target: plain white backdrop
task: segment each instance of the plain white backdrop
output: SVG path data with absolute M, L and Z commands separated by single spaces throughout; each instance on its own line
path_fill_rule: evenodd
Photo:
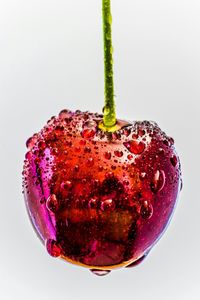
M 85 300 L 120 299 L 155 300 L 200 300 L 200 195 L 199 191 L 200 145 L 199 133 L 200 129 L 200 0 L 112 0 L 113 20 L 113 35 L 115 70 L 115 89 L 118 117 L 131 120 L 138 119 L 155 120 L 161 128 L 175 138 L 175 145 L 181 159 L 183 172 L 183 189 L 173 219 L 166 233 L 152 251 L 144 263 L 134 269 L 117 270 L 102 278 L 92 275 L 88 270 L 53 259 L 48 255 L 33 231 L 26 213 L 22 194 L 21 177 L 26 139 L 41 128 L 49 118 L 64 108 L 96 111 L 100 112 L 103 105 L 103 55 L 101 15 L 101 0 L 0 0 L 0 194 L 0 299 L 5 300 L 62 299 Z

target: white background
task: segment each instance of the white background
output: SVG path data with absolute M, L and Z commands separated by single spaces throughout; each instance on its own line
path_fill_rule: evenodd
M 169 135 L 174 137 L 176 147 L 181 159 L 184 185 L 174 217 L 166 233 L 152 251 L 144 263 L 134 269 L 125 269 L 114 271 L 109 275 L 101 278 L 93 275 L 87 270 L 50 258 L 33 231 L 27 216 L 21 191 L 21 175 L 26 139 L 41 128 L 49 118 L 64 108 L 87 110 L 100 112 L 103 105 L 103 62 L 101 22 L 101 0 L 0 0 L 0 189 L 0 298 L 4 300 L 44 299 L 97 300 L 103 299 L 172 300 L 200 300 L 200 206 L 199 179 L 200 157 L 199 152 L 200 142 L 199 138 L 200 88 L 200 0 L 113 0 L 113 33 L 115 72 L 115 91 L 119 118 L 155 120 Z

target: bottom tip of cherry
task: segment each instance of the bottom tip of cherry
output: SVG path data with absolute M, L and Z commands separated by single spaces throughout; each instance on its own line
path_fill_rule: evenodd
M 91 272 L 95 275 L 99 276 L 103 276 L 107 275 L 112 271 L 108 270 L 104 270 L 94 269 L 90 269 Z

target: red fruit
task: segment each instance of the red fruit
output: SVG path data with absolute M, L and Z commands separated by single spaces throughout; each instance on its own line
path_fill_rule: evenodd
M 121 122 L 121 128 L 113 133 L 105 132 L 98 128 L 98 124 L 103 121 L 101 115 L 77 111 L 73 113 L 65 109 L 57 117 L 53 117 L 41 131 L 27 142 L 28 150 L 24 166 L 24 191 L 26 204 L 30 218 L 37 233 L 46 246 L 49 253 L 55 257 L 59 256 L 67 261 L 90 268 L 95 274 L 104 275 L 111 269 L 119 267 L 138 264 L 160 237 L 168 224 L 173 211 L 180 188 L 180 163 L 175 151 L 172 139 L 167 137 L 154 122 L 145 121 L 129 123 Z

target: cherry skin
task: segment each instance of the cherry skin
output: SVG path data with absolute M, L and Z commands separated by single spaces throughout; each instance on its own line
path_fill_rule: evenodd
M 23 174 L 23 187 L 28 214 L 37 234 L 46 246 L 48 253 L 54 257 L 60 257 L 69 262 L 90 268 L 96 275 L 105 275 L 112 269 L 126 266 L 135 265 L 143 259 L 165 230 L 173 212 L 181 185 L 181 175 L 179 159 L 175 151 L 173 139 L 168 137 L 159 127 L 156 123 L 147 121 L 130 123 L 118 121 L 118 129 L 114 132 L 105 132 L 98 127 L 102 120 L 102 115 L 79 111 L 73 112 L 64 109 L 57 117 L 52 117 L 38 134 L 33 135 L 27 142 L 28 151 L 25 160 Z

